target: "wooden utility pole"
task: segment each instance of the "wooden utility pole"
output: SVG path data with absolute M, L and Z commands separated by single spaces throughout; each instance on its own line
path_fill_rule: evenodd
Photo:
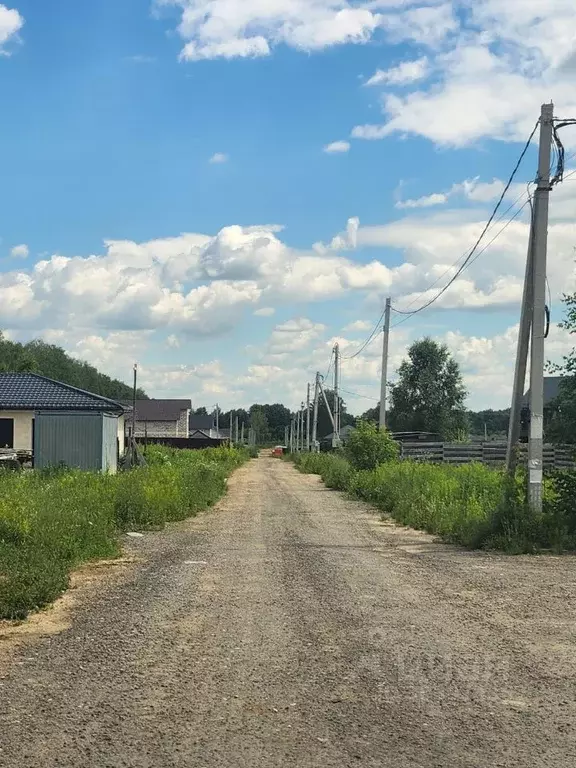
M 245 424 L 244 420 L 241 425 L 241 442 L 243 446 L 244 444 Z
M 391 311 L 391 298 L 386 298 L 385 321 L 383 329 L 382 369 L 381 374 L 381 388 L 380 405 L 379 426 L 382 431 L 386 429 L 387 386 L 389 346 L 390 319 Z
M 543 443 L 544 421 L 543 413 L 544 399 L 544 341 L 546 320 L 545 316 L 548 218 L 550 186 L 550 167 L 553 130 L 553 104 L 544 104 L 541 109 L 539 155 L 537 183 L 534 199 L 533 296 L 531 339 L 530 391 L 530 426 L 528 460 L 528 499 L 531 507 L 536 513 L 542 510 L 543 457 Z
M 238 414 L 236 414 L 235 419 L 235 443 L 238 444 L 239 438 L 239 418 Z

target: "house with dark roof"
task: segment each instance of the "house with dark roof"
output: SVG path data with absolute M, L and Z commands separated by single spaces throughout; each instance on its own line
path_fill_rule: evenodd
M 188 437 L 190 412 L 192 407 L 191 400 L 182 399 L 178 400 L 149 399 L 136 401 L 135 432 L 135 437 Z M 130 411 L 126 420 L 129 429 L 132 417 L 132 403 L 124 402 L 125 408 Z
M 63 461 L 71 466 L 81 466 L 85 468 L 115 468 L 117 455 L 124 452 L 124 408 L 120 403 L 38 374 L 25 372 L 21 373 L 0 373 L 0 448 L 8 448 L 23 452 L 37 452 L 39 438 L 45 453 L 41 458 L 45 466 Z M 106 466 L 97 467 L 98 452 Z M 42 436 L 37 435 L 36 427 L 42 422 Z M 79 458 L 77 462 L 67 460 L 75 457 Z M 91 450 L 90 467 L 87 457 Z M 72 457 L 72 447 L 76 453 Z M 84 451 L 89 446 L 90 451 Z
M 189 419 L 189 438 L 202 439 L 208 438 L 215 439 L 221 437 L 216 428 L 216 420 L 215 415 L 190 414 Z

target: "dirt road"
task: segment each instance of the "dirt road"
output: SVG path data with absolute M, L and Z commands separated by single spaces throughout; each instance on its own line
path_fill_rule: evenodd
M 575 559 L 568 557 L 509 557 L 465 552 L 435 543 L 427 536 L 382 522 L 362 504 L 325 489 L 317 478 L 299 475 L 289 464 L 263 457 L 238 471 L 230 483 L 230 494 L 215 510 L 164 532 L 129 541 L 143 559 L 120 576 L 84 588 L 68 629 L 47 637 L 31 637 L 9 657 L 0 658 L 0 765 L 6 768 L 162 768 L 343 767 L 360 765 L 396 768 L 493 766 L 563 768 L 576 764 Z

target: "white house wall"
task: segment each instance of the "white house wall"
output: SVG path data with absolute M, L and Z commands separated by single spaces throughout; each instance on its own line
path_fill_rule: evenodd
M 188 430 L 189 410 L 182 411 L 179 419 L 171 421 L 136 421 L 135 427 L 136 437 L 143 437 L 146 435 L 149 437 L 188 437 Z M 131 426 L 129 415 L 126 422 L 129 427 Z

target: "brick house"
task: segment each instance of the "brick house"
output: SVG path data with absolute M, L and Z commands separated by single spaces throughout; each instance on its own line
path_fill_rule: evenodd
M 136 437 L 188 437 L 188 423 L 192 406 L 190 400 L 174 400 L 150 399 L 136 401 L 136 418 L 135 429 Z M 126 418 L 127 429 L 130 429 L 132 421 L 132 403 L 124 402 L 127 409 Z

